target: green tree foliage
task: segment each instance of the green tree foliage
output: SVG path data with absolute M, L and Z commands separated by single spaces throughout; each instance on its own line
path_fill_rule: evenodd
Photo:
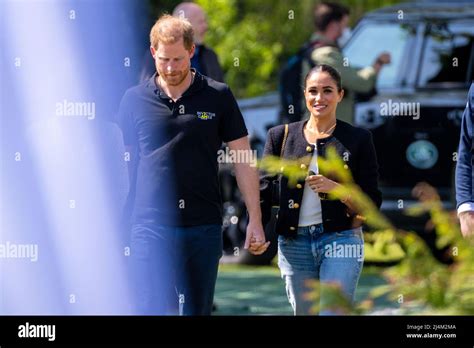
M 208 15 L 210 27 L 214 29 L 209 31 L 206 40 L 217 52 L 226 74 L 226 80 L 238 96 L 255 96 L 275 89 L 281 58 L 287 52 L 295 52 L 311 33 L 311 18 L 305 14 L 310 12 L 310 3 L 306 1 L 298 1 L 290 2 L 286 1 L 230 0 L 201 0 L 197 1 L 205 8 Z

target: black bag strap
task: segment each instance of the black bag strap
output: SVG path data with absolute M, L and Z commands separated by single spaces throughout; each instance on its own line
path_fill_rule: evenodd
M 280 185 L 282 177 L 282 174 L 280 173 L 273 179 L 271 187 L 272 191 L 271 192 L 271 197 L 272 207 L 279 207 L 280 191 Z M 284 126 L 284 130 L 281 148 L 280 151 L 280 158 L 284 157 L 283 156 L 284 151 L 286 142 L 288 135 L 289 130 L 289 126 L 290 125 L 286 124 Z

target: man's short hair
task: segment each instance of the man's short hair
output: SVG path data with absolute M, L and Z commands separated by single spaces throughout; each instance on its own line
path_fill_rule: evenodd
M 315 6 L 314 13 L 314 24 L 317 31 L 325 31 L 330 23 L 334 21 L 340 22 L 344 17 L 349 15 L 350 13 L 349 9 L 343 5 L 336 3 L 323 1 L 319 3 Z
M 168 44 L 172 44 L 178 42 L 182 37 L 184 46 L 187 50 L 191 50 L 194 42 L 193 36 L 194 34 L 192 26 L 186 19 L 172 16 L 167 14 L 165 14 L 158 19 L 153 26 L 150 32 L 150 42 L 151 46 L 157 49 L 159 43 Z

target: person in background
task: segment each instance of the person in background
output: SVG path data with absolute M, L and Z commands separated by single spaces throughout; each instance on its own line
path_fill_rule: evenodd
M 462 235 L 467 238 L 468 237 L 472 238 L 474 235 L 474 170 L 473 166 L 474 160 L 474 144 L 473 140 L 474 134 L 474 82 L 470 88 L 466 107 L 462 119 L 461 131 L 456 170 L 456 178 L 455 183 L 456 189 L 457 211 L 460 222 Z
M 353 123 L 353 118 L 355 98 L 355 93 L 368 93 L 374 90 L 377 76 L 383 66 L 390 63 L 391 57 L 389 53 L 381 53 L 376 59 L 372 66 L 361 68 L 350 67 L 350 63 L 345 65 L 344 57 L 338 44 L 338 40 L 342 38 L 348 29 L 349 17 L 349 9 L 342 5 L 330 2 L 322 2 L 316 5 L 314 12 L 314 19 L 315 31 L 309 41 L 315 43 L 315 47 L 311 54 L 311 61 L 315 64 L 327 64 L 337 69 L 341 75 L 344 92 L 344 97 L 338 107 L 338 118 L 351 124 Z M 309 70 L 309 66 L 303 72 L 303 77 Z
M 194 32 L 194 36 L 195 52 L 191 60 L 191 66 L 202 74 L 220 82 L 224 82 L 224 75 L 219 62 L 218 57 L 215 52 L 204 44 L 204 39 L 208 29 L 208 24 L 204 10 L 197 4 L 190 2 L 183 2 L 174 8 L 173 15 L 176 16 L 186 18 L 192 25 Z

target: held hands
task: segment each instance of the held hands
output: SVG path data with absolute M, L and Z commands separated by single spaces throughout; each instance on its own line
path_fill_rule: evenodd
M 271 241 L 265 242 L 265 235 L 263 227 L 261 222 L 255 223 L 251 220 L 248 225 L 247 230 L 245 244 L 244 248 L 249 250 L 250 254 L 259 255 L 266 251 Z
M 462 235 L 466 238 L 474 238 L 474 211 L 467 211 L 460 214 L 459 215 L 460 222 Z

